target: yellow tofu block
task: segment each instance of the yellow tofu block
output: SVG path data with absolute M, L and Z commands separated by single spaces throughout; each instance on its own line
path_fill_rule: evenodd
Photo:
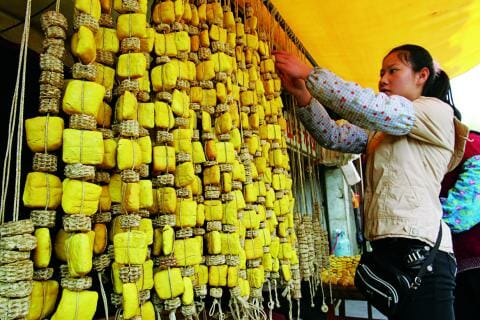
M 219 41 L 220 39 L 220 27 L 218 27 L 218 26 L 214 24 L 210 26 L 209 35 L 210 39 L 214 41 Z
M 185 79 L 191 81 L 195 80 L 196 78 L 196 67 L 195 63 L 191 61 L 188 61 L 185 63 L 187 67 L 188 75 Z
M 246 259 L 256 259 L 261 258 L 263 254 L 263 250 L 262 241 L 261 239 L 257 237 L 258 238 L 248 239 L 250 238 L 245 239 L 245 248 Z
M 189 117 L 190 113 L 190 100 L 188 95 L 187 92 L 175 89 L 173 93 L 171 108 L 174 114 L 178 116 L 186 118 Z
M 202 193 L 202 182 L 200 178 L 196 175 L 194 178 L 194 180 L 191 185 L 192 195 L 201 195 Z
M 117 21 L 117 35 L 120 40 L 130 37 L 147 38 L 147 24 L 146 15 L 142 13 L 129 13 L 127 14 L 122 14 L 118 16 Z
M 100 1 L 96 0 L 75 0 L 74 3 L 74 8 L 84 13 L 90 14 L 92 16 L 97 20 L 100 18 L 101 12 L 101 8 Z
M 95 35 L 95 39 L 96 47 L 97 50 L 102 50 L 117 53 L 119 50 L 119 40 L 117 36 L 117 32 L 116 29 L 101 27 L 100 27 Z
M 227 276 L 227 285 L 229 288 L 233 288 L 238 286 L 238 267 L 234 266 L 230 266 L 228 267 Z
M 184 291 L 184 284 L 181 273 L 180 268 L 170 268 L 165 270 L 161 270 L 154 275 L 154 282 L 155 290 L 160 299 L 171 299 L 181 295 Z
M 246 298 L 248 298 L 250 295 L 250 286 L 248 280 L 247 280 L 240 278 L 238 279 L 241 294 L 240 292 L 241 297 Z
M 237 161 L 234 161 L 233 163 L 233 167 L 232 174 L 233 172 L 233 177 L 232 177 L 234 181 L 238 181 L 245 182 L 246 177 L 245 174 L 245 168 L 243 164 Z
M 202 30 L 200 33 L 199 37 L 200 45 L 201 46 L 206 48 L 210 47 L 210 43 L 209 32 L 208 30 Z
M 140 314 L 142 319 L 149 320 L 155 320 L 156 318 L 156 312 L 154 308 L 152 302 L 151 304 L 150 300 L 139 306 L 140 310 Z
M 172 214 L 176 212 L 177 204 L 177 199 L 175 189 L 170 187 L 165 187 L 157 189 L 157 203 L 159 210 L 160 213 L 165 213 Z
M 251 82 L 255 82 L 255 83 L 259 80 L 259 76 L 258 69 L 257 70 L 256 66 L 251 66 L 248 70 L 249 77 L 249 81 Z
M 162 72 L 162 77 L 163 89 L 166 90 L 171 90 L 175 88 L 181 71 L 180 70 L 178 62 L 175 61 L 177 60 L 173 60 L 163 65 Z
M 206 160 L 202 145 L 200 141 L 196 141 L 192 142 L 192 147 L 193 163 L 197 164 L 200 163 L 204 163 Z
M 147 209 L 153 206 L 153 189 L 151 180 L 140 180 L 139 182 L 140 194 L 140 199 L 139 207 L 141 208 L 145 208 Z
M 151 71 L 151 76 L 150 74 L 152 86 L 153 91 L 158 92 L 163 90 L 163 65 L 156 65 Z
M 104 252 L 105 252 L 107 245 L 107 236 L 108 238 L 107 228 L 105 224 L 101 223 L 97 223 L 93 225 L 93 230 L 95 234 L 93 248 L 93 254 L 98 255 Z
M 177 54 L 177 50 L 175 40 L 175 34 L 173 33 L 166 34 L 156 33 L 155 36 L 155 43 L 154 50 L 157 56 L 164 56 L 175 57 Z
M 131 78 L 139 78 L 143 76 L 146 69 L 147 63 L 145 55 L 142 53 L 128 53 L 124 54 L 120 54 L 117 65 L 117 75 L 120 79 Z
M 60 179 L 57 176 L 50 174 L 38 172 L 28 172 L 26 180 L 23 195 L 23 202 L 26 207 L 31 208 L 41 208 L 56 209 L 60 204 L 62 196 L 62 187 Z
M 58 294 L 59 285 L 57 281 L 53 280 L 49 280 L 45 281 L 32 281 L 32 291 L 30 295 L 30 307 L 26 319 L 28 320 L 32 320 L 48 318 L 53 312 L 55 307 Z
M 142 155 L 142 162 L 146 164 L 148 164 L 152 162 L 152 145 L 150 136 L 146 136 L 138 138 L 137 142 L 140 147 Z
M 173 113 L 168 103 L 161 101 L 155 101 L 154 107 L 155 109 L 155 126 L 159 128 L 166 129 L 170 129 L 174 127 L 175 123 L 175 121 Z
M 143 76 L 137 79 L 137 80 L 139 84 L 139 90 L 141 91 L 150 92 L 150 79 L 148 70 L 145 70 Z
M 183 277 L 184 285 L 184 287 L 185 289 L 181 299 L 182 299 L 182 304 L 185 305 L 190 305 L 193 303 L 194 295 L 192 280 L 188 277 Z
M 142 151 L 137 141 L 123 138 L 118 140 L 117 155 L 117 165 L 119 170 L 123 170 L 127 169 L 138 168 L 142 165 Z
M 175 173 L 175 183 L 176 187 L 186 187 L 186 186 L 191 184 L 194 180 L 195 175 L 194 170 L 193 162 L 185 162 L 178 165 L 177 166 Z
M 147 36 L 144 38 L 140 39 L 140 51 L 145 52 L 152 52 L 152 51 L 154 47 L 155 39 L 155 35 L 156 33 L 154 28 L 151 28 L 147 27 L 146 33 L 147 31 Z
M 99 212 L 105 212 L 110 211 L 111 207 L 111 202 L 112 202 L 109 190 L 109 186 L 107 185 L 102 185 L 101 188 L 102 188 L 99 201 Z
M 140 231 L 133 231 L 119 233 L 114 236 L 114 249 L 115 262 L 125 264 L 142 264 L 145 262 L 147 253 L 147 241 L 145 233 Z
M 284 280 L 286 281 L 290 281 L 292 276 L 291 277 L 291 272 L 290 265 L 284 264 L 282 264 L 281 267 L 282 272 Z
M 190 42 L 190 38 L 188 34 L 188 32 L 184 31 L 174 32 L 175 42 L 175 43 L 177 51 L 185 52 L 189 52 L 191 46 Z
M 270 56 L 270 52 L 269 47 L 267 42 L 263 41 L 259 41 L 259 45 L 258 50 L 259 54 L 263 57 L 268 57 Z
M 225 193 L 231 192 L 232 188 L 232 174 L 228 172 L 223 172 L 225 173 L 222 173 L 221 183 L 222 187 L 222 191 Z
M 115 79 L 115 69 L 111 68 L 112 67 L 105 66 L 99 63 L 95 63 L 95 64 L 96 71 L 95 82 L 100 84 L 105 87 L 106 90 L 112 90 L 113 88 L 114 83 Z
M 205 265 L 195 265 L 194 268 L 195 269 L 194 278 L 196 281 L 197 285 L 204 285 L 208 283 L 208 267 Z
M 256 202 L 257 200 L 258 194 L 258 190 L 256 189 L 254 184 L 246 184 L 244 188 L 244 194 L 245 200 L 247 203 L 252 202 Z
M 63 181 L 62 208 L 66 214 L 77 214 L 92 215 L 97 211 L 102 190 L 101 186 L 81 180 L 69 179 L 68 178 Z
M 223 15 L 223 26 L 229 30 L 234 31 L 235 29 L 235 23 L 234 16 L 232 11 L 225 11 Z M 232 47 L 234 47 L 233 45 Z
M 284 242 L 286 243 L 281 243 L 279 248 L 278 257 L 280 260 L 283 259 L 290 259 L 292 255 L 292 247 L 290 243 L 288 242 Z
M 86 233 L 75 233 L 65 240 L 65 251 L 67 260 L 68 268 L 70 276 L 74 277 L 83 276 L 87 274 L 91 271 L 92 267 L 92 263 L 93 251 L 92 244 L 89 235 Z
M 205 186 L 212 185 L 220 185 L 220 179 L 221 177 L 220 172 L 220 168 L 218 165 L 214 165 L 209 167 L 205 167 L 203 171 L 203 183 Z
M 223 211 L 222 202 L 219 200 L 207 200 L 204 202 L 205 208 L 205 219 L 208 221 L 221 221 L 223 216 Z
M 240 93 L 240 98 L 241 104 L 245 106 L 249 106 L 254 104 L 254 91 L 250 90 L 248 90 Z
M 139 307 L 139 303 L 138 290 L 135 283 L 124 283 L 122 292 L 123 292 L 122 298 L 123 316 L 125 319 L 129 319 L 139 314 L 140 312 Z
M 212 127 L 211 116 L 208 112 L 202 111 L 202 120 L 201 118 L 202 124 L 202 132 L 210 132 L 212 131 Z
M 197 205 L 196 201 L 185 199 L 180 199 L 178 203 L 176 211 L 176 227 L 194 227 L 196 224 L 196 219 Z
M 227 282 L 227 274 L 228 266 L 226 265 L 219 265 L 217 266 L 210 266 L 209 269 L 209 285 L 217 287 L 218 286 L 226 286 Z
M 138 117 L 139 125 L 144 128 L 150 129 L 154 128 L 155 124 L 155 104 L 152 102 L 149 102 L 145 103 L 138 103 Z
M 222 23 L 223 19 L 223 11 L 220 2 L 216 2 L 218 3 L 208 3 L 206 9 L 206 13 L 207 21 L 212 24 L 218 22 Z
M 203 237 L 195 237 L 193 238 L 187 238 L 183 240 L 175 240 L 174 247 L 174 254 L 176 258 L 177 262 L 177 266 L 188 266 L 195 265 L 201 263 L 202 259 L 203 249 L 202 251 Z
M 196 67 L 196 80 L 200 81 L 207 80 L 212 80 L 215 76 L 215 65 L 213 60 L 207 60 L 199 63 Z
M 89 64 L 95 61 L 96 55 L 96 48 L 95 37 L 92 31 L 88 28 L 84 26 L 80 26 L 78 32 L 74 33 L 71 39 L 71 46 L 72 54 L 80 60 L 84 64 Z
M 214 71 L 217 72 L 224 72 L 229 73 L 233 71 L 232 61 L 229 56 L 222 52 L 218 52 L 213 54 L 212 53 L 211 61 L 213 61 L 214 65 Z
M 62 296 L 55 312 L 51 318 L 51 320 L 79 319 L 86 319 L 84 320 L 93 319 L 96 311 L 98 297 L 98 293 L 95 291 L 71 291 L 64 288 L 62 292 Z
M 103 160 L 99 167 L 103 169 L 110 169 L 115 167 L 116 165 L 116 154 L 117 144 L 115 140 L 113 139 L 105 139 L 104 141 L 103 139 L 104 151 L 104 155 Z
M 240 131 L 238 128 L 235 128 L 230 131 L 230 141 L 232 144 L 235 150 L 238 152 L 240 149 L 242 141 Z
M 222 251 L 222 240 L 221 233 L 218 231 L 211 231 L 206 234 L 207 246 L 207 250 L 208 254 L 220 254 Z
M 120 122 L 124 120 L 137 120 L 137 115 L 138 111 L 137 102 L 136 96 L 132 93 L 126 90 L 118 99 L 116 103 L 116 119 Z
M 217 142 L 216 144 L 217 156 L 217 161 L 220 163 L 228 163 L 230 164 L 234 162 L 235 158 L 235 154 L 233 144 L 229 142 Z
M 175 21 L 175 9 L 174 4 L 171 0 L 167 0 L 156 4 L 154 8 L 152 13 L 152 17 L 153 21 L 157 24 L 163 23 L 168 24 L 170 24 Z
M 227 112 L 226 112 L 217 117 L 215 123 L 216 132 L 218 135 L 223 134 L 229 133 L 232 129 L 232 120 L 231 113 Z
M 260 220 L 257 213 L 253 210 L 245 210 L 244 212 L 241 220 L 246 229 L 259 229 Z
M 238 210 L 237 205 L 235 200 L 221 204 L 223 205 L 223 213 L 222 222 L 223 224 L 236 225 L 238 224 Z
M 110 128 L 111 125 L 112 109 L 106 102 L 102 102 L 100 105 L 97 115 L 96 120 L 97 118 L 97 125 L 102 128 Z
M 202 107 L 205 106 L 216 106 L 216 90 L 214 89 L 205 89 L 204 91 L 203 89 L 203 94 L 201 103 L 200 103 Z
M 259 150 L 260 146 L 260 141 L 258 136 L 256 135 L 252 135 L 251 137 L 245 138 L 245 141 L 248 147 L 249 153 L 253 155 Z
M 154 146 L 153 149 L 153 170 L 155 173 L 164 172 L 168 172 L 172 173 L 176 171 L 175 152 L 174 147 L 166 146 Z
M 198 203 L 197 206 L 196 224 L 198 226 L 203 226 L 205 219 L 205 205 L 202 203 Z
M 93 131 L 70 129 L 65 129 L 63 132 L 63 149 L 62 158 L 64 162 L 69 164 L 78 163 L 95 165 L 103 163 L 104 151 L 104 146 L 102 132 Z
M 122 182 L 120 174 L 112 174 L 110 178 L 109 187 L 109 191 L 112 202 L 116 203 L 120 203 L 122 198 Z
M 239 234 L 235 232 L 233 233 L 222 233 L 221 236 L 221 253 L 227 255 L 238 255 L 242 249 L 240 242 Z
M 189 129 L 176 129 L 172 131 L 172 133 L 174 138 L 173 139 L 174 146 L 177 153 L 182 152 L 189 153 L 187 154 L 192 154 L 192 146 L 191 142 L 193 134 L 193 130 Z
M 28 119 L 25 121 L 26 135 L 27 143 L 32 152 L 36 152 L 53 151 L 58 150 L 61 146 L 64 126 L 64 122 L 62 118 L 53 116 L 49 116 L 47 117 L 37 117 Z
M 225 103 L 227 95 L 226 87 L 224 83 L 218 82 L 216 84 L 216 92 L 217 100 L 221 103 Z
M 62 103 L 62 108 L 65 113 L 69 115 L 74 114 L 85 114 L 90 115 L 96 118 L 100 107 L 103 102 L 103 99 L 105 95 L 105 87 L 95 82 L 78 80 L 71 80 L 67 83 Z
M 185 4 L 184 2 L 184 8 L 183 19 L 186 23 L 190 23 L 192 18 L 192 8 L 190 3 L 186 2 Z
M 247 277 L 251 288 L 260 288 L 262 287 L 265 280 L 263 266 L 258 266 L 260 267 L 252 268 L 248 268 L 247 271 Z
M 169 255 L 173 252 L 173 248 L 175 237 L 175 233 L 172 227 L 168 225 L 167 225 L 163 227 L 162 236 L 162 248 L 164 255 Z
M 49 229 L 47 228 L 36 228 L 34 234 L 34 235 L 37 240 L 37 245 L 33 252 L 33 260 L 35 268 L 44 268 L 48 267 L 51 258 L 52 250 L 52 244 Z
M 198 10 L 196 5 L 192 4 L 190 4 L 190 6 L 192 13 L 191 21 L 190 22 L 192 26 L 198 26 L 200 22 L 199 19 L 199 15 Z

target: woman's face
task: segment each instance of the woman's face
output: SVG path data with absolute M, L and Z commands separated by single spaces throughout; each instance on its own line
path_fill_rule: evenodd
M 421 72 L 416 72 L 412 69 L 411 65 L 405 62 L 398 57 L 398 52 L 393 52 L 385 57 L 383 61 L 382 68 L 380 72 L 379 91 L 389 95 L 400 95 L 412 101 L 420 97 L 423 87 L 424 81 L 420 81 L 422 77 Z

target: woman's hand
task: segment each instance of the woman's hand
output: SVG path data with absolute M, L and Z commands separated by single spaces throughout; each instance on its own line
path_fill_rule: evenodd
M 313 69 L 302 62 L 298 58 L 292 54 L 284 51 L 275 51 L 271 53 L 275 56 L 275 65 L 278 71 L 290 77 L 305 80 Z
M 307 88 L 303 79 L 297 78 L 293 78 L 277 70 L 277 71 L 282 83 L 282 85 L 289 93 L 295 97 L 299 106 L 305 106 L 310 103 L 311 98 L 312 98 Z

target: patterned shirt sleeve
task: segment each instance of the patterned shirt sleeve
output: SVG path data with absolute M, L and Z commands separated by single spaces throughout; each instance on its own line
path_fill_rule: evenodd
M 325 148 L 342 152 L 359 154 L 364 152 L 368 141 L 368 135 L 367 131 L 354 125 L 347 123 L 339 126 L 334 120 L 332 120 L 322 105 L 314 99 L 312 99 L 309 105 L 302 108 L 297 108 L 296 111 L 297 116 L 316 141 Z
M 350 122 L 363 128 L 374 131 L 379 131 L 394 135 L 405 135 L 409 133 L 413 126 L 415 119 L 415 112 L 411 101 L 401 96 L 388 96 L 383 93 L 376 94 L 373 90 L 360 87 L 357 83 L 347 82 L 337 76 L 328 70 L 316 67 L 311 73 L 307 79 L 306 84 L 309 91 L 321 104 L 332 110 Z

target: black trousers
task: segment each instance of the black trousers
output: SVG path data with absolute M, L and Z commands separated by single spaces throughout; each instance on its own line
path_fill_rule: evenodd
M 457 274 L 455 293 L 455 300 L 454 304 L 456 320 L 475 320 L 480 318 L 479 313 L 478 315 L 480 300 L 480 269 L 471 269 Z
M 433 265 L 433 270 L 427 273 L 423 276 L 421 286 L 416 290 L 412 290 L 412 294 L 410 300 L 405 304 L 397 317 L 391 320 L 454 320 L 454 297 L 456 266 L 454 255 L 438 250 Z M 425 246 L 426 244 L 418 240 L 405 239 L 399 238 L 392 238 L 372 242 L 372 246 L 376 252 L 396 266 L 413 277 L 418 274 L 418 270 L 409 268 L 405 258 L 411 251 Z

